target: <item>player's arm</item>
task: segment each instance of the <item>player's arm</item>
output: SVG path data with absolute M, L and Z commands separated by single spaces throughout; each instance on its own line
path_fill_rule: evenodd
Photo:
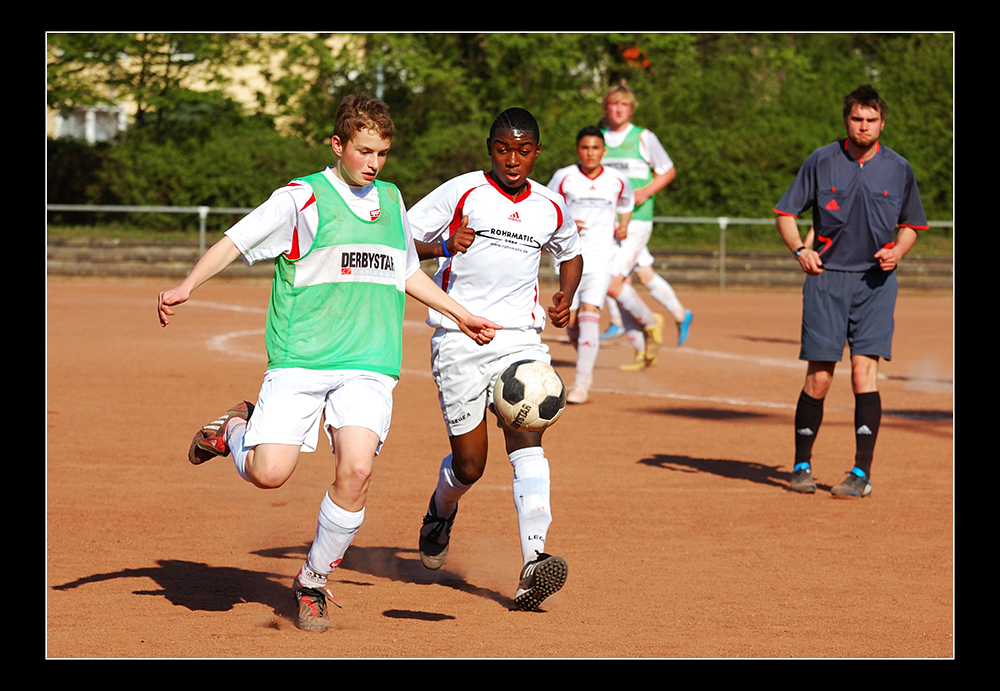
M 910 251 L 917 239 L 917 231 L 928 229 L 929 225 L 925 216 L 916 183 L 913 177 L 913 170 L 908 169 L 908 180 L 902 204 L 902 211 L 899 221 L 895 241 L 878 251 L 874 256 L 879 260 L 880 268 L 884 271 L 891 271 L 895 269 L 899 261 Z
M 423 271 L 418 269 L 405 282 L 406 293 L 410 296 L 454 321 L 465 334 L 481 345 L 488 343 L 493 339 L 495 332 L 503 327 L 483 318 L 473 315 L 438 287 Z
M 632 213 L 628 211 L 628 213 L 619 214 L 618 223 L 615 232 L 615 237 L 620 241 L 627 239 L 627 230 L 629 222 L 631 221 Z
M 776 220 L 777 228 L 787 247 L 792 251 L 804 272 L 810 275 L 817 275 L 823 271 L 822 264 L 819 254 L 806 245 L 802 240 L 799 234 L 798 225 L 794 216 L 779 214 Z
M 640 136 L 641 145 L 640 150 L 642 157 L 646 160 L 653 172 L 653 179 L 641 189 L 634 189 L 635 205 L 638 206 L 669 185 L 675 178 L 676 170 L 672 161 L 659 140 L 654 133 L 649 130 L 644 130 Z
M 179 285 L 172 289 L 160 292 L 158 300 L 158 313 L 161 326 L 165 327 L 169 322 L 169 317 L 175 313 L 170 307 L 186 302 L 194 291 L 208 280 L 221 272 L 240 256 L 241 252 L 228 236 L 224 236 L 221 240 L 214 245 L 202 256 L 188 275 Z
M 891 243 L 877 252 L 874 256 L 879 260 L 880 268 L 884 271 L 891 271 L 895 269 L 901 259 L 905 256 L 915 243 L 917 238 L 917 233 L 914 229 L 907 227 L 900 227 L 894 243 Z
M 583 256 L 579 254 L 571 259 L 560 263 L 559 270 L 560 290 L 553 295 L 553 305 L 547 308 L 548 315 L 553 325 L 560 328 L 566 326 L 570 318 L 570 309 L 582 275 L 583 265 Z
M 655 174 L 652 180 L 646 185 L 640 188 L 634 190 L 635 204 L 637 207 L 654 195 L 668 186 L 673 180 L 676 174 L 676 170 L 673 166 L 664 173 Z

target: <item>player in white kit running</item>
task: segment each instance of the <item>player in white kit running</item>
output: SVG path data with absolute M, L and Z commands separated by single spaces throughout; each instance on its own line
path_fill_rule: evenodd
M 443 566 L 459 500 L 484 473 L 488 453 L 486 411 L 491 404 L 493 382 L 508 365 L 526 358 L 550 363 L 549 351 L 540 338 L 547 312 L 554 326 L 565 327 L 584 266 L 579 235 L 561 197 L 529 178 L 541 148 L 537 121 L 527 110 L 513 107 L 498 116 L 486 141 L 492 170 L 466 173 L 441 185 L 410 209 L 409 218 L 419 257 L 439 260 L 435 282 L 451 296 L 503 327 L 488 348 L 467 348 L 450 320 L 431 309 L 427 323 L 436 328 L 432 341 L 432 367 L 452 452 L 443 459 L 419 539 L 421 561 L 429 570 Z M 542 432 L 516 431 L 503 427 L 505 445 L 513 470 L 513 496 L 517 513 L 523 563 L 514 601 L 518 609 L 534 611 L 547 596 L 563 587 L 567 573 L 566 561 L 545 552 L 545 540 L 552 516 L 549 501 L 549 465 L 541 445 Z M 538 302 L 538 273 L 542 249 L 550 251 L 561 264 L 560 287 L 547 311 Z
M 576 151 L 579 161 L 575 164 L 558 170 L 547 186 L 564 198 L 576 224 L 583 244 L 584 272 L 572 306 L 569 333 L 577 349 L 576 379 L 567 397 L 568 403 L 581 404 L 587 402 L 600 342 L 600 312 L 615 270 L 620 241 L 626 238 L 634 204 L 632 189 L 628 179 L 616 170 L 602 166 L 601 161 L 606 149 L 600 128 L 592 126 L 583 128 L 577 135 Z M 640 302 L 650 323 L 655 323 L 654 315 Z M 640 311 L 636 305 L 630 305 L 633 311 Z

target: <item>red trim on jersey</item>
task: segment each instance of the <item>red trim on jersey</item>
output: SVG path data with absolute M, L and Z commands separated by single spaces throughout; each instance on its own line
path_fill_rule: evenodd
M 792 217 L 793 218 L 797 218 L 797 215 L 785 212 L 782 211 L 774 207 L 773 211 L 778 214 L 784 216 Z
M 875 144 L 875 154 L 879 153 L 880 149 L 880 142 L 876 141 Z M 848 152 L 848 144 L 849 140 L 845 138 L 844 141 L 844 150 Z M 858 160 L 859 164 L 863 166 L 864 161 L 857 159 L 851 159 L 854 160 Z
M 930 225 L 924 226 L 919 226 L 903 224 L 897 224 L 901 227 L 909 228 L 915 230 L 928 230 Z
M 300 253 L 298 235 L 297 226 L 293 227 L 292 240 L 292 246 L 290 250 L 285 253 L 286 258 L 293 261 L 300 258 Z
M 829 238 L 821 236 L 816 232 L 816 238 L 823 246 L 816 253 L 821 254 L 829 248 L 833 241 Z
M 585 173 L 582 169 L 581 165 L 578 162 L 577 166 L 580 173 L 586 177 L 591 180 L 596 180 L 604 171 L 603 165 L 599 165 L 596 174 L 592 176 Z
M 559 228 L 563 225 L 564 219 L 560 208 L 558 204 L 554 201 L 550 199 L 550 203 L 554 206 L 557 214 L 557 218 L 556 231 L 558 232 Z
M 293 261 L 300 258 L 300 251 L 297 226 L 293 227 L 292 242 L 292 246 L 290 250 L 285 253 L 286 258 Z M 312 204 L 316 203 L 315 194 L 312 194 L 310 198 L 298 212 L 301 213 Z M 287 186 L 301 186 L 303 183 L 292 182 Z
M 521 201 L 530 197 L 531 191 L 530 182 L 526 179 L 522 190 L 517 194 L 522 195 L 519 199 L 511 195 L 502 189 L 499 185 L 488 173 L 484 173 L 484 175 L 491 186 L 499 193 L 514 203 Z
M 452 220 L 449 224 L 448 237 L 454 234 L 455 230 L 461 226 L 463 215 L 464 217 L 464 203 L 475 187 L 468 190 L 461 196 L 456 205 Z M 442 282 L 441 289 L 447 293 L 450 281 L 451 267 L 455 257 L 450 257 L 447 264 L 442 273 Z

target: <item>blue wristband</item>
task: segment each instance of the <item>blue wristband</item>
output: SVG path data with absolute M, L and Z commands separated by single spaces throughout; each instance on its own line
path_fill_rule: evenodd
M 454 255 L 448 252 L 447 246 L 447 239 L 443 241 L 441 246 L 442 248 L 443 253 L 445 257 L 450 258 Z

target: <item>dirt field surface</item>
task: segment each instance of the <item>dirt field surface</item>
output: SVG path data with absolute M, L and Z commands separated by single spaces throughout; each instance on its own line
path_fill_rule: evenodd
M 665 346 L 657 366 L 637 374 L 617 371 L 632 355 L 624 339 L 602 344 L 590 403 L 568 409 L 544 439 L 551 466 L 553 518 L 546 549 L 568 560 L 567 585 L 532 614 L 512 610 L 520 560 L 509 463 L 493 424 L 486 476 L 464 497 L 444 569 L 426 572 L 417 556 L 417 536 L 447 442 L 429 366 L 429 331 L 420 305 L 408 306 L 402 378 L 397 386 L 392 430 L 376 465 L 364 523 L 329 585 L 342 604 L 326 634 L 309 634 L 296 629 L 291 585 L 312 541 L 320 499 L 332 480 L 332 454 L 323 435 L 318 452 L 303 455 L 292 479 L 278 490 L 260 491 L 239 478 L 229 457 L 192 467 L 185 457 L 194 431 L 242 399 L 256 400 L 265 364 L 263 333 L 268 283 L 211 281 L 161 330 L 155 315 L 156 296 L 170 281 L 49 280 L 48 304 L 46 657 L 52 658 L 948 658 L 954 656 L 953 307 L 951 296 L 902 293 L 897 304 L 894 359 L 881 365 L 882 422 L 873 470 L 873 495 L 863 500 L 833 499 L 829 492 L 853 465 L 853 399 L 847 361 L 838 368 L 814 454 L 815 496 L 786 491 L 793 455 L 793 413 L 806 368 L 797 360 L 801 298 L 797 291 L 761 293 L 684 292 L 680 295 L 695 315 L 690 340 L 681 348 Z M 567 385 L 573 381 L 575 354 L 561 330 L 542 334 Z

